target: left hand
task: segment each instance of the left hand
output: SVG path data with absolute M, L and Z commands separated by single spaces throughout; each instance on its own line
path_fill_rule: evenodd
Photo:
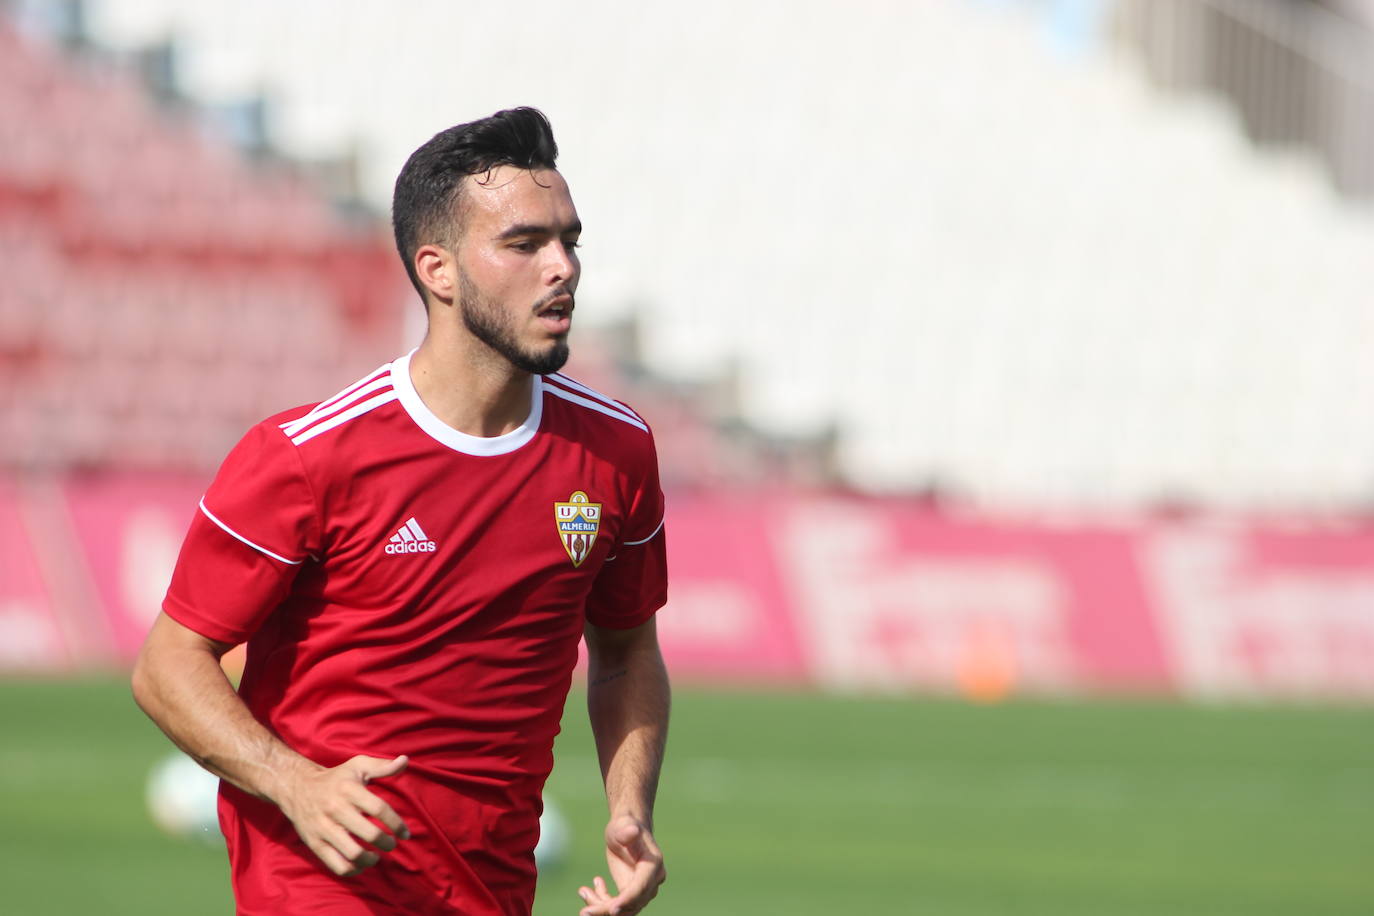
M 596 876 L 591 887 L 582 886 L 578 893 L 587 905 L 580 910 L 579 916 L 628 916 L 639 913 L 656 895 L 666 876 L 662 854 L 647 825 L 631 815 L 621 815 L 612 819 L 606 829 L 606 856 L 611 877 L 618 891 L 614 896 L 601 876 Z

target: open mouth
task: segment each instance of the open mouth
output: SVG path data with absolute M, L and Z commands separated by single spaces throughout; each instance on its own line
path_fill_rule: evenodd
M 551 331 L 566 331 L 570 325 L 571 315 L 575 307 L 572 297 L 564 295 L 556 298 L 537 310 L 536 315 Z

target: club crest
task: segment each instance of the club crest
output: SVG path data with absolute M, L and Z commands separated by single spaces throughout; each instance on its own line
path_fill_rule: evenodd
M 602 504 L 591 502 L 584 491 L 575 491 L 566 502 L 554 502 L 555 522 L 565 550 L 575 567 L 579 566 L 590 553 L 599 529 Z

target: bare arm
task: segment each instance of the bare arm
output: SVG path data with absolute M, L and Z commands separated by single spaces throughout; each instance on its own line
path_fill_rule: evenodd
M 395 837 L 406 838 L 409 832 L 393 810 L 364 787 L 370 779 L 394 775 L 406 767 L 406 757 L 389 760 L 358 756 L 335 768 L 325 768 L 292 750 L 253 717 L 223 673 L 218 660 L 232 646 L 212 641 L 163 614 L 157 618 L 142 648 L 132 675 L 134 699 L 174 743 L 207 769 L 250 794 L 277 803 L 312 850 L 335 874 L 349 875 L 378 862 L 378 853 L 358 843 L 359 839 L 385 852 L 395 848 Z M 391 833 L 384 831 L 367 816 L 378 819 Z
M 589 659 L 588 682 L 588 709 L 605 786 L 610 817 L 606 830 L 607 860 L 619 893 L 613 895 L 600 877 L 580 891 L 586 904 L 581 916 L 637 913 L 651 900 L 666 877 L 661 851 L 653 838 L 653 810 L 666 741 L 670 706 L 670 688 L 657 639 L 654 619 L 630 630 L 616 630 L 588 625 L 585 632 Z

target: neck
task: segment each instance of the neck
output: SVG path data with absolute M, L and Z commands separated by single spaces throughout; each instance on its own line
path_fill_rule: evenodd
M 529 416 L 533 380 L 530 374 L 514 367 L 473 338 L 444 339 L 434 334 L 432 328 L 410 360 L 410 375 L 416 391 L 427 407 L 448 426 L 469 435 L 487 438 L 503 435 L 520 427 Z

